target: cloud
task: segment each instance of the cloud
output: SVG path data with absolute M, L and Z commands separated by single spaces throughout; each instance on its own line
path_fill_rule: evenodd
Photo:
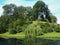
M 7 4 L 11 4 L 12 3 L 18 6 L 22 6 L 20 5 L 27 6 L 31 6 L 32 7 L 37 0 L 8 0 L 7 3 Z
M 60 24 L 60 14 L 56 14 L 55 16 L 57 17 L 57 23 Z
M 57 3 L 58 4 L 53 4 L 49 5 L 49 8 L 52 14 L 57 17 L 57 23 L 60 24 L 60 2 L 59 4 Z
M 48 7 L 52 13 L 57 13 L 55 12 L 60 11 L 60 0 L 49 0 L 51 1 L 47 0 L 43 0 L 48 6 Z
M 60 5 L 59 7 L 60 4 L 51 4 L 53 5 L 49 5 L 49 10 L 50 8 L 51 12 L 57 12 L 59 10 L 60 12 Z
M 20 0 L 9 0 L 5 3 L 7 4 L 11 4 L 12 3 L 17 5 L 18 6 L 23 2 Z
M 0 17 L 3 12 L 2 6 L 0 6 Z
M 35 1 L 33 0 L 24 0 L 27 1 Z

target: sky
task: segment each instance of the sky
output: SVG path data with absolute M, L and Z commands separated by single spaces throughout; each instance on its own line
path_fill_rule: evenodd
M 39 0 L 0 0 L 0 17 L 3 13 L 3 8 L 2 7 L 7 4 L 12 4 L 10 3 L 17 5 L 18 6 L 22 6 L 20 5 L 25 6 L 29 6 L 33 7 L 33 5 Z M 59 23 L 60 25 L 60 0 L 41 0 L 44 2 L 48 5 L 48 7 L 53 15 L 57 17 L 57 23 Z

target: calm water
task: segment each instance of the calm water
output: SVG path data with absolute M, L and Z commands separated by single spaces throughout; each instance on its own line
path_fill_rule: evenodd
M 60 40 L 52 40 L 40 39 L 18 39 L 14 38 L 6 39 L 0 38 L 0 45 L 60 45 Z

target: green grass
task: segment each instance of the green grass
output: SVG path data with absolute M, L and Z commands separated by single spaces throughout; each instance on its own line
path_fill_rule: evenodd
M 36 37 L 39 38 L 48 39 L 57 40 L 58 39 L 59 41 L 60 37 L 60 33 L 54 32 L 50 33 L 49 33 L 39 36 Z M 0 37 L 3 38 L 17 38 L 17 39 L 21 38 L 25 38 L 25 36 L 24 32 L 19 33 L 15 34 L 9 34 L 7 31 L 6 33 L 0 34 Z
M 7 31 L 6 33 L 0 34 L 0 37 L 3 38 L 24 38 L 25 36 L 23 32 L 15 34 L 9 34 Z
M 54 32 L 50 33 L 48 33 L 41 36 L 37 36 L 37 38 L 41 38 L 48 39 L 57 40 L 58 39 L 59 41 L 60 37 L 60 33 Z

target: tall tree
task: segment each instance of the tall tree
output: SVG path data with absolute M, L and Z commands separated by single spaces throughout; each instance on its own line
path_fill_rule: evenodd
M 47 5 L 42 1 L 37 1 L 33 7 L 32 13 L 31 13 L 33 21 L 34 20 L 39 19 L 43 21 L 46 19 L 50 22 L 51 22 L 51 19 L 50 14 L 51 14 L 50 10 L 49 10 Z
M 3 6 L 4 11 L 4 15 L 13 15 L 14 10 L 17 6 L 13 4 L 11 4 Z

